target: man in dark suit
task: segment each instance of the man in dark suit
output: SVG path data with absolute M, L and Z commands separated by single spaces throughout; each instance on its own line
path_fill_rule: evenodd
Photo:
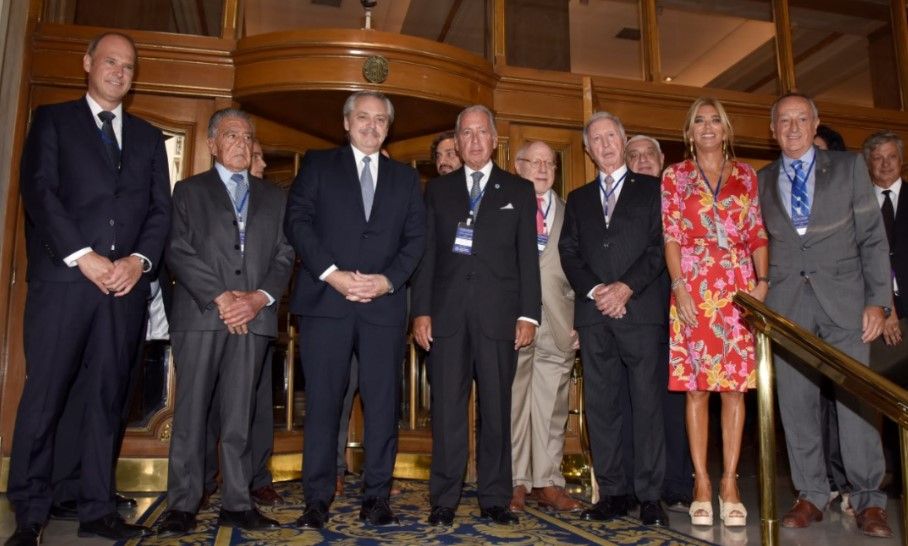
M 168 509 L 157 529 L 162 535 L 185 533 L 192 530 L 203 490 L 207 421 L 212 400 L 217 400 L 220 419 L 220 465 L 222 477 L 222 504 L 219 517 L 220 524 L 255 530 L 277 527 L 279 523 L 258 513 L 248 491 L 253 477 L 249 431 L 255 405 L 255 394 L 269 342 L 277 335 L 277 303 L 288 283 L 295 257 L 281 230 L 286 197 L 281 189 L 249 174 L 254 130 L 248 113 L 230 108 L 215 112 L 208 123 L 208 147 L 216 162 L 213 169 L 179 182 L 174 189 L 174 210 L 172 228 L 166 254 L 167 266 L 175 280 L 170 325 L 176 377 L 175 407 L 168 470 Z
M 771 108 L 771 128 L 783 155 L 758 173 L 763 218 L 770 240 L 770 287 L 765 304 L 859 361 L 868 363 L 870 342 L 880 335 L 892 301 L 892 286 L 885 230 L 863 158 L 855 153 L 822 151 L 812 146 L 819 120 L 815 103 L 805 96 L 793 92 L 779 98 Z M 775 361 L 779 406 L 785 432 L 793 483 L 800 495 L 781 522 L 783 527 L 802 528 L 820 520 L 831 495 L 823 448 L 819 379 L 817 372 L 776 355 Z M 884 537 L 893 535 L 885 516 L 886 495 L 878 489 L 885 470 L 880 437 L 865 406 L 840 390 L 836 399 L 840 446 L 847 477 L 853 488 L 848 501 L 857 515 L 857 525 L 866 535 Z
M 903 182 L 901 176 L 903 160 L 903 141 L 898 135 L 890 131 L 880 131 L 867 138 L 863 145 L 863 154 L 868 166 L 876 197 L 879 204 L 890 249 L 889 255 L 892 274 L 893 300 L 892 311 L 883 326 L 883 337 L 887 345 L 897 345 L 903 340 L 899 320 L 908 317 L 908 298 L 902 296 L 900 290 L 908 288 L 908 192 L 901 192 Z M 904 214 L 898 215 L 900 209 Z
M 257 386 L 250 435 L 250 445 L 252 461 L 252 479 L 250 487 L 251 497 L 258 505 L 275 506 L 283 503 L 283 498 L 273 487 L 272 476 L 268 464 L 273 451 L 274 423 L 272 401 L 272 389 L 273 345 L 269 345 Z M 215 400 L 212 404 L 208 421 L 205 461 L 205 487 L 200 507 L 207 507 L 208 500 L 217 488 L 218 458 L 217 454 L 220 431 L 219 401 Z M 264 159 L 262 146 L 256 139 L 253 143 L 249 173 L 252 177 L 263 179 L 267 164 Z
M 91 42 L 82 64 L 89 78 L 86 98 L 37 108 L 22 157 L 20 188 L 25 209 L 28 264 L 28 289 L 24 321 L 24 340 L 27 374 L 16 422 L 7 494 L 16 511 L 17 529 L 7 545 L 36 544 L 52 503 L 51 477 L 55 429 L 77 374 L 88 374 L 86 385 L 90 389 L 82 423 L 82 469 L 78 510 L 80 536 L 98 535 L 117 540 L 145 535 L 147 529 L 124 523 L 112 498 L 113 466 L 130 369 L 140 337 L 149 280 L 146 275 L 160 258 L 170 222 L 168 167 L 161 132 L 146 122 L 124 112 L 122 101 L 131 86 L 137 53 L 130 37 L 117 33 L 105 33 Z
M 664 454 L 663 401 L 667 383 L 667 322 L 669 287 L 663 252 L 660 185 L 658 178 L 630 171 L 625 164 L 625 133 L 619 118 L 606 112 L 598 112 L 585 124 L 583 138 L 587 151 L 599 170 L 598 178 L 570 193 L 559 247 L 563 269 L 577 296 L 575 304 L 575 326 L 580 336 L 581 355 L 584 366 L 584 393 L 595 475 L 601 492 L 601 500 L 580 515 L 585 519 L 606 520 L 627 514 L 627 496 L 635 494 L 640 502 L 640 519 L 647 525 L 668 525 L 668 519 L 660 503 L 665 463 Z M 634 491 L 627 491 L 628 480 L 622 462 L 622 389 L 627 389 L 632 411 L 635 461 Z
M 306 388 L 306 406 L 303 481 L 306 508 L 297 525 L 319 529 L 325 524 L 336 483 L 336 446 L 342 404 L 349 381 L 351 358 L 355 354 L 358 364 L 358 382 L 365 413 L 363 499 L 360 519 L 374 525 L 385 525 L 397 521 L 389 505 L 389 495 L 397 447 L 397 428 L 401 366 L 404 357 L 407 304 L 405 285 L 421 258 L 425 243 L 425 214 L 416 170 L 381 155 L 380 150 L 395 115 L 389 99 L 379 92 L 363 91 L 352 94 L 343 106 L 344 127 L 351 145 L 328 150 L 308 151 L 290 191 L 284 229 L 302 261 L 291 302 L 291 311 L 299 317 L 300 344 Z
M 457 147 L 465 166 L 428 182 L 426 194 L 428 235 L 425 254 L 414 282 L 412 304 L 414 338 L 429 354 L 433 439 L 430 484 L 430 525 L 451 525 L 461 494 L 467 455 L 468 433 L 467 407 L 472 379 L 476 378 L 480 423 L 477 453 L 480 514 L 499 524 L 513 524 L 519 519 L 507 508 L 512 495 L 510 430 L 511 388 L 516 366 L 517 350 L 532 343 L 541 315 L 540 275 L 536 239 L 536 202 L 532 183 L 499 169 L 490 159 L 498 141 L 492 112 L 477 104 L 460 112 L 455 127 Z

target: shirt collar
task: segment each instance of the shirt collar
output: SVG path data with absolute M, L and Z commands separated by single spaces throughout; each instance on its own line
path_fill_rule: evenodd
M 884 190 L 890 190 L 890 198 L 895 199 L 899 195 L 902 184 L 902 180 L 900 177 L 887 188 Z M 882 195 L 884 188 L 874 185 L 874 188 L 878 195 Z
M 606 173 L 600 170 L 599 175 L 600 181 L 604 184 L 607 176 L 611 174 L 613 181 L 617 183 L 628 171 L 626 163 L 621 165 L 618 169 L 610 173 Z
M 215 168 L 217 171 L 222 182 L 225 184 L 235 185 L 235 182 L 230 178 L 234 174 L 242 174 L 248 182 L 249 177 L 247 171 L 248 170 L 243 170 L 235 172 L 230 170 L 218 162 L 216 160 L 215 164 Z
M 85 96 L 95 122 L 99 127 L 102 123 L 99 117 L 98 119 L 98 114 L 104 110 L 87 92 Z M 112 122 L 117 124 L 118 120 L 122 122 L 122 111 L 123 113 L 122 103 L 119 103 L 111 112 L 116 116 Z
M 793 170 L 792 164 L 794 160 L 800 159 L 802 163 L 802 166 L 805 170 L 812 162 L 816 153 L 816 148 L 812 145 L 803 155 L 798 158 L 790 158 L 783 153 L 782 158 L 783 164 L 786 170 Z
M 351 149 L 352 149 L 357 167 L 358 167 L 362 164 L 363 158 L 367 156 L 371 158 L 371 164 L 377 165 L 380 152 L 375 152 L 371 154 L 366 154 L 351 144 Z
M 478 172 L 483 172 L 483 178 L 481 179 L 480 186 L 484 187 L 490 176 L 491 170 L 492 172 L 493 163 L 490 159 Z M 478 171 L 472 169 L 464 163 L 464 169 L 466 180 L 468 184 L 472 184 L 471 174 Z

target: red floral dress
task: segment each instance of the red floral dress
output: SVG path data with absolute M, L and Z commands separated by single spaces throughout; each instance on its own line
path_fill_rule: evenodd
M 755 285 L 755 275 L 751 256 L 755 250 L 768 244 L 758 200 L 757 176 L 749 164 L 733 161 L 729 178 L 722 181 L 715 209 L 713 194 L 694 161 L 686 160 L 669 167 L 664 173 L 662 183 L 662 213 L 665 242 L 677 242 L 681 248 L 681 272 L 698 314 L 697 327 L 688 327 L 679 319 L 674 293 L 671 297 L 669 325 L 670 332 L 669 391 L 742 391 L 755 387 L 754 350 L 753 338 L 732 299 L 737 290 L 752 290 Z M 724 225 L 728 241 L 727 249 L 720 248 L 715 223 L 718 219 Z

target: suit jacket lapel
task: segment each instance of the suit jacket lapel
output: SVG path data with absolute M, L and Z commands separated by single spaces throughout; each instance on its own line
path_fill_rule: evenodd
M 479 209 L 476 220 L 478 224 L 480 219 L 491 213 L 490 210 L 495 210 L 507 205 L 506 198 L 501 191 L 499 179 L 500 175 L 498 167 L 493 164 L 493 167 L 488 180 L 485 186 L 483 194 L 479 204 Z M 469 206 L 469 195 L 467 192 L 468 208 Z
M 362 194 L 358 168 L 352 148 L 349 144 L 341 148 L 340 154 L 341 158 L 340 164 L 341 174 L 341 180 L 343 184 L 350 188 L 355 197 L 354 201 L 359 212 L 359 217 L 365 223 L 365 210 L 362 201 Z M 374 199 L 373 201 L 373 210 L 374 208 Z M 381 162 L 379 161 L 379 169 Z
M 235 209 L 230 195 L 216 168 L 212 168 L 209 172 L 207 180 L 207 185 L 213 202 L 218 204 L 235 215 Z M 249 197 L 251 201 L 252 196 Z
M 380 203 L 384 202 L 388 197 L 392 190 L 391 186 L 392 182 L 392 173 L 393 167 L 390 160 L 383 155 L 379 153 L 378 162 L 378 177 L 373 198 L 373 203 L 370 215 L 369 223 L 372 223 L 381 209 Z
M 564 202 L 553 192 L 552 195 L 553 202 L 555 200 L 553 214 L 550 221 L 547 218 L 548 226 L 548 241 L 540 257 L 540 261 L 550 261 L 553 257 L 558 255 L 557 244 L 553 243 L 559 240 L 561 230 L 563 223 L 564 210 L 565 206 Z
M 111 171 L 114 175 L 118 174 L 116 169 L 107 153 L 102 140 L 99 128 L 95 122 L 86 98 L 83 98 L 77 102 L 77 107 L 80 113 L 79 117 L 80 121 L 79 124 L 85 134 L 84 139 L 88 146 L 93 149 L 95 154 L 99 155 L 99 161 L 103 162 Z
M 132 148 L 131 136 L 134 136 L 135 119 L 130 115 L 126 113 L 124 108 L 123 113 L 121 141 L 121 149 L 120 172 L 125 168 Z
M 833 210 L 824 202 L 830 197 L 831 193 L 829 173 L 830 169 L 830 161 L 828 155 L 819 149 L 815 149 L 816 156 L 814 170 L 814 191 L 810 206 L 810 216 L 807 229 L 804 235 L 804 240 L 809 240 L 813 235 L 821 217 L 824 211 L 829 210 Z
M 894 227 L 893 240 L 894 245 L 899 242 L 899 234 L 904 233 L 908 237 L 908 186 L 903 179 L 897 202 Z
M 771 186 L 769 189 L 771 198 L 776 209 L 786 224 L 791 233 L 790 234 L 797 239 L 800 235 L 795 228 L 788 213 L 788 209 L 789 205 L 783 202 L 779 190 L 779 179 L 783 163 L 780 156 L 770 167 L 767 183 Z M 770 204 L 764 204 L 765 207 Z

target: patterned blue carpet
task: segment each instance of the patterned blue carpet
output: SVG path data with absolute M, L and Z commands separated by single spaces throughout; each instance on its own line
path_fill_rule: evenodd
M 517 526 L 501 526 L 479 519 L 479 509 L 474 486 L 466 487 L 452 528 L 430 527 L 426 522 L 429 509 L 427 481 L 394 480 L 403 493 L 392 498 L 392 508 L 401 521 L 399 526 L 375 527 L 365 525 L 358 520 L 360 499 L 358 481 L 348 476 L 346 496 L 336 498 L 332 505 L 328 525 L 320 531 L 297 528 L 294 523 L 301 513 L 303 500 L 299 482 L 285 482 L 274 485 L 287 501 L 283 506 L 261 510 L 267 515 L 279 521 L 283 527 L 271 531 L 253 532 L 218 526 L 219 496 L 213 496 L 210 509 L 198 513 L 198 524 L 192 534 L 164 539 L 155 537 L 118 543 L 124 545 L 212 545 L 333 544 L 352 545 L 383 544 L 407 544 L 424 546 L 447 544 L 563 545 L 574 544 L 633 545 L 703 545 L 710 544 L 669 529 L 643 526 L 639 520 L 631 517 L 620 518 L 604 523 L 582 521 L 574 514 L 558 514 L 542 512 L 530 504 Z M 166 510 L 166 501 L 163 495 L 139 519 L 140 523 L 153 526 Z

